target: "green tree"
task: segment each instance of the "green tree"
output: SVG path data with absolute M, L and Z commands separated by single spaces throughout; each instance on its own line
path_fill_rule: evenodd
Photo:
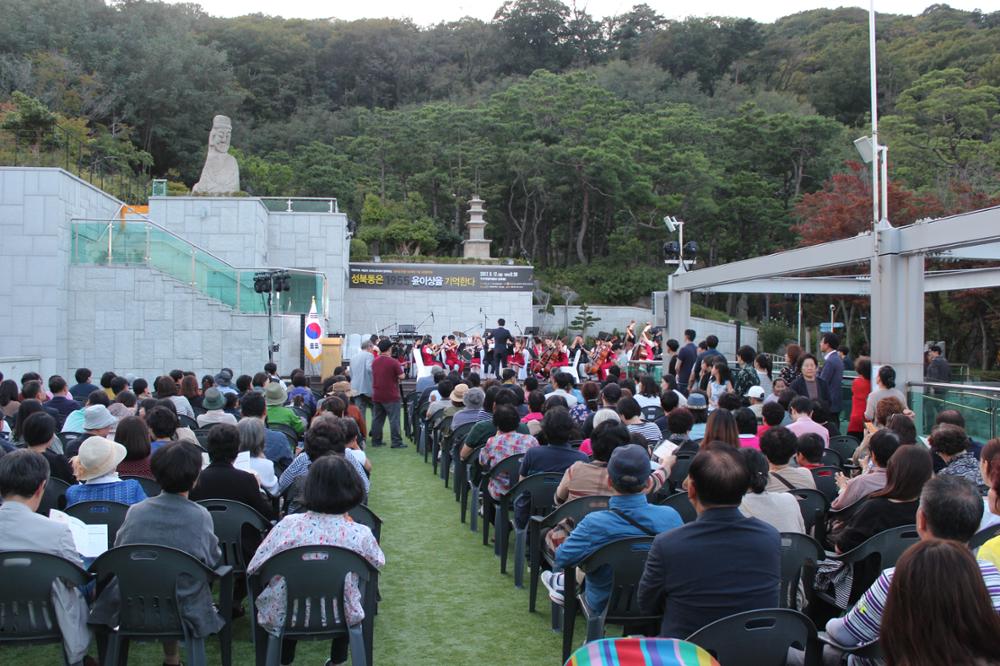
M 26 134 L 32 142 L 32 149 L 37 153 L 42 142 L 49 134 L 56 125 L 57 117 L 41 101 L 16 90 L 12 95 L 13 109 L 4 115 L 0 128 Z
M 580 331 L 581 336 L 586 337 L 586 333 L 588 329 L 601 320 L 601 318 L 595 316 L 593 310 L 590 309 L 586 303 L 582 303 L 574 319 L 570 322 L 570 326 L 575 329 Z

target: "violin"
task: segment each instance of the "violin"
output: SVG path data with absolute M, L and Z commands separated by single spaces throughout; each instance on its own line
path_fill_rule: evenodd
M 598 347 L 594 354 L 592 363 L 585 367 L 585 371 L 589 374 L 597 374 L 601 366 L 607 363 L 611 353 L 611 344 L 606 342 L 599 342 Z

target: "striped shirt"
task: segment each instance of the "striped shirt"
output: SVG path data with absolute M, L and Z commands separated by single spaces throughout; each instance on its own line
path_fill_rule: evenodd
M 884 569 L 877 580 L 863 595 L 845 616 L 830 620 L 826 627 L 827 632 L 836 642 L 846 646 L 861 646 L 871 644 L 878 640 L 886 600 L 895 568 Z M 1000 572 L 992 563 L 978 560 L 985 584 L 990 595 L 994 609 L 1000 612 Z M 848 663 L 854 666 L 883 663 L 877 660 L 856 658 L 852 656 Z

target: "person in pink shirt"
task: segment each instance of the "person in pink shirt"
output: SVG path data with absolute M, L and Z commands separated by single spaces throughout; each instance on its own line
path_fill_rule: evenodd
M 543 417 L 542 408 L 545 402 L 546 397 L 543 391 L 536 389 L 528 393 L 527 400 L 529 410 L 527 414 L 519 421 L 526 424 L 532 421 L 541 421 Z
M 812 415 L 814 406 L 812 400 L 804 396 L 797 396 L 790 404 L 790 411 L 793 422 L 786 427 L 797 436 L 809 433 L 815 433 L 821 437 L 825 447 L 829 447 L 829 440 L 830 434 L 826 427 L 812 420 Z
M 734 414 L 739 436 L 739 446 L 760 450 L 759 439 L 756 433 L 757 429 L 757 421 L 756 416 L 750 408 L 744 407 L 737 410 Z

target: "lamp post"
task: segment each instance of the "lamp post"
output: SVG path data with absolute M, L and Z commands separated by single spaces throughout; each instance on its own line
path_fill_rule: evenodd
M 289 271 L 277 270 L 256 271 L 253 278 L 255 292 L 261 294 L 265 304 L 268 318 L 268 354 L 269 362 L 273 362 L 274 353 L 280 350 L 280 345 L 274 342 L 273 333 L 273 299 L 275 293 L 286 292 L 291 290 L 290 277 Z

